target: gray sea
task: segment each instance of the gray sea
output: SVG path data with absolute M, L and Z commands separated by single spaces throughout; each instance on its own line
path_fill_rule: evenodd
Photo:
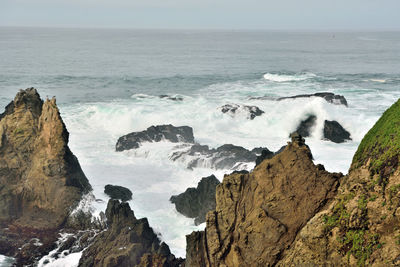
M 120 136 L 133 131 L 141 131 L 152 125 L 167 124 L 192 126 L 197 142 L 214 147 L 229 143 L 249 148 L 265 146 L 274 151 L 286 143 L 290 132 L 294 130 L 301 120 L 312 114 L 317 115 L 317 123 L 310 138 L 305 140 L 312 150 L 316 163 L 324 164 L 327 170 L 346 173 L 359 143 L 383 112 L 400 97 L 400 32 L 288 32 L 242 31 L 78 29 L 0 28 L 0 104 L 1 108 L 11 101 L 20 88 L 36 87 L 43 98 L 56 96 L 62 116 L 70 133 L 70 147 L 78 158 L 93 187 L 96 198 L 104 199 L 104 203 L 95 203 L 90 207 L 96 214 L 105 208 L 107 198 L 103 191 L 104 185 L 109 183 L 125 186 L 133 191 L 133 200 L 129 202 L 137 217 L 148 217 L 150 224 L 176 255 L 185 256 L 185 235 L 204 226 L 194 226 L 193 221 L 180 215 L 169 201 L 170 196 L 185 191 L 186 187 L 196 186 L 201 177 L 215 174 L 219 179 L 233 170 L 215 170 L 206 165 L 192 170 L 186 169 L 185 162 L 173 162 L 168 158 L 176 149 L 176 145 L 166 142 L 145 144 L 135 151 L 115 152 L 115 143 Z M 351 133 L 352 140 L 341 144 L 321 140 L 323 120 L 336 120 Z M 222 113 L 219 107 L 228 103 L 254 105 L 266 112 L 261 116 L 249 121 L 243 113 L 233 117 Z M 331 92 L 345 96 L 350 106 L 330 104 L 320 98 L 312 98 L 278 101 L 275 98 L 317 92 Z M 58 260 L 51 259 L 52 266 L 74 266 L 81 255 L 72 255 Z M 158 95 L 181 97 L 184 101 L 173 101 Z M 265 99 L 253 99 L 262 95 Z

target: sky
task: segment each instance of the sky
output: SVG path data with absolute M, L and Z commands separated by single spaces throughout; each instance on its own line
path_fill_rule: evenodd
M 400 0 L 256 0 L 135 0 L 0 0 L 0 26 L 20 26 L 98 28 L 137 28 L 146 29 L 150 28 L 163 29 L 232 29 L 283 30 L 400 30 Z

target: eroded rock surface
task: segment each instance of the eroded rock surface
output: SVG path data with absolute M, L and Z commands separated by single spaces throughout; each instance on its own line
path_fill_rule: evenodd
M 186 143 L 194 143 L 193 129 L 188 126 L 182 126 L 176 127 L 172 125 L 159 125 L 157 126 L 152 126 L 148 128 L 144 131 L 138 132 L 133 132 L 129 134 L 123 136 L 118 139 L 116 146 L 116 151 L 121 151 L 138 148 L 142 142 L 159 142 L 165 140 L 175 143 L 181 142 Z
M 188 188 L 185 192 L 170 198 L 170 201 L 175 204 L 177 211 L 189 218 L 195 218 L 195 224 L 197 225 L 205 222 L 206 215 L 208 211 L 214 210 L 216 205 L 215 197 L 216 187 L 220 183 L 218 179 L 213 175 L 206 177 L 202 178 L 200 182 L 198 183 L 197 188 Z
M 23 246 L 37 246 L 38 253 L 45 253 L 52 245 L 57 236 L 57 232 L 65 223 L 70 213 L 77 205 L 84 194 L 90 191 L 91 187 L 81 168 L 79 163 L 68 147 L 68 132 L 61 118 L 55 99 L 42 101 L 34 87 L 19 92 L 0 117 L 0 227 L 0 254 L 15 256 L 15 253 L 21 253 L 17 257 L 26 259 L 26 265 L 33 259 L 25 257 L 21 254 L 28 250 L 17 250 Z M 29 245 L 31 240 L 40 240 Z M 30 257 L 38 256 L 34 253 Z
M 106 211 L 108 229 L 98 234 L 94 239 L 93 243 L 84 251 L 78 266 L 85 267 L 99 266 L 108 267 L 120 267 L 141 266 L 151 267 L 172 266 L 170 267 L 179 266 L 183 263 L 183 259 L 176 259 L 165 243 L 161 242 L 148 223 L 146 218 L 140 219 L 136 219 L 134 213 L 130 208 L 128 203 L 124 202 L 121 203 L 117 200 L 109 200 Z
M 250 174 L 236 173 L 225 176 L 222 183 L 216 187 L 216 209 L 207 214 L 207 224 L 205 232 L 195 232 L 187 237 L 187 256 L 186 265 L 194 266 L 271 266 L 278 262 L 281 254 L 295 240 L 297 232 L 320 210 L 335 197 L 339 180 L 343 175 L 339 173 L 330 173 L 312 162 L 312 156 L 308 147 L 303 143 L 304 139 L 294 137 L 292 142 L 288 144 L 282 152 L 270 159 L 265 159 Z
M 227 104 L 220 107 L 220 110 L 224 113 L 228 114 L 232 117 L 240 113 L 242 113 L 246 114 L 247 119 L 253 120 L 255 117 L 260 116 L 265 112 L 263 111 L 256 106 L 252 106 L 235 104 Z

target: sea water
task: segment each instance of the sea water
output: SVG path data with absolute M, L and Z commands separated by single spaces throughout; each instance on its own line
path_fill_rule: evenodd
M 141 131 L 152 125 L 171 124 L 178 126 L 185 125 L 193 127 L 196 142 L 214 147 L 229 143 L 249 148 L 265 146 L 274 152 L 287 143 L 290 132 L 311 113 L 317 116 L 317 124 L 310 137 L 306 140 L 312 151 L 315 163 L 322 163 L 327 170 L 346 173 L 359 143 L 383 112 L 400 97 L 400 32 L 373 33 L 365 32 L 275 32 L 253 31 L 189 31 L 66 29 L 0 28 L 0 103 L 3 108 L 15 95 L 19 88 L 36 87 L 43 98 L 56 96 L 62 117 L 70 134 L 70 148 L 77 157 L 94 190 L 95 197 L 103 201 L 93 203 L 96 214 L 105 209 L 108 198 L 103 192 L 105 184 L 114 184 L 128 187 L 133 193 L 133 200 L 129 202 L 137 218 L 147 217 L 155 232 L 168 244 L 175 255 L 185 257 L 185 235 L 204 228 L 204 224 L 197 226 L 189 219 L 178 213 L 169 201 L 170 197 L 196 185 L 202 177 L 214 174 L 220 179 L 233 170 L 215 170 L 208 168 L 186 169 L 184 162 L 172 162 L 169 158 L 178 145 L 165 142 L 144 144 L 137 150 L 115 152 L 115 143 L 120 136 L 135 131 Z M 321 140 L 324 120 L 336 120 L 351 133 L 352 140 L 341 144 Z M 255 105 L 266 113 L 249 121 L 243 113 L 232 117 L 221 112 L 219 107 L 229 103 Z M 330 92 L 346 96 L 349 106 L 333 105 L 320 98 L 307 98 L 276 101 L 276 98 L 318 92 Z M 78 255 L 51 262 L 54 266 L 77 265 Z M 158 97 L 162 94 L 183 97 L 183 102 Z

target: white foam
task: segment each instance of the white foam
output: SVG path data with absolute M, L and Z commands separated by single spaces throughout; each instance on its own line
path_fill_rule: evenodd
M 186 218 L 177 212 L 169 200 L 171 196 L 185 191 L 187 187 L 196 186 L 200 178 L 215 173 L 220 180 L 228 170 L 216 171 L 204 168 L 198 168 L 191 171 L 186 169 L 184 164 L 169 161 L 169 156 L 178 144 L 164 142 L 143 144 L 139 149 L 115 153 L 115 144 L 119 137 L 133 131 L 142 131 L 152 125 L 171 124 L 178 126 L 187 125 L 193 127 L 196 141 L 214 148 L 229 143 L 242 146 L 248 149 L 263 146 L 275 151 L 287 143 L 290 132 L 294 130 L 299 122 L 310 114 L 318 116 L 317 124 L 310 137 L 306 141 L 310 146 L 316 162 L 324 164 L 327 170 L 347 173 L 351 160 L 361 139 L 379 117 L 381 113 L 395 101 L 400 95 L 393 92 L 359 91 L 352 93 L 344 91 L 332 91 L 345 96 L 349 103 L 348 109 L 342 105 L 333 105 L 320 98 L 311 98 L 289 99 L 285 101 L 259 100 L 248 100 L 248 96 L 258 96 L 267 95 L 279 97 L 315 92 L 310 90 L 309 86 L 314 86 L 308 81 L 303 82 L 301 87 L 298 83 L 271 83 L 261 80 L 255 82 L 240 82 L 216 84 L 203 88 L 197 96 L 184 96 L 184 101 L 166 101 L 157 97 L 141 98 L 132 98 L 110 102 L 76 104 L 61 107 L 62 116 L 70 133 L 70 147 L 78 158 L 86 175 L 94 189 L 95 196 L 105 201 L 94 205 L 97 210 L 105 210 L 108 198 L 103 192 L 105 184 L 114 184 L 128 187 L 133 193 L 133 200 L 129 202 L 138 218 L 147 217 L 151 226 L 162 234 L 162 238 L 177 256 L 185 257 L 185 235 L 194 230 L 202 229 L 202 226 L 194 226 L 193 219 Z M 351 133 L 352 141 L 340 144 L 320 140 L 324 120 L 336 120 Z M 234 103 L 257 106 L 266 113 L 250 121 L 244 116 L 228 117 L 217 108 L 228 103 Z M 313 74 L 305 74 L 297 78 L 313 77 Z
M 15 260 L 14 258 L 13 260 L 13 258 L 2 255 L 0 255 L 0 267 L 8 267 L 12 266 Z
M 265 80 L 276 82 L 287 82 L 298 81 L 302 81 L 316 77 L 316 75 L 312 73 L 303 73 L 294 75 L 278 74 L 271 73 L 267 73 L 263 75 L 263 76 Z

